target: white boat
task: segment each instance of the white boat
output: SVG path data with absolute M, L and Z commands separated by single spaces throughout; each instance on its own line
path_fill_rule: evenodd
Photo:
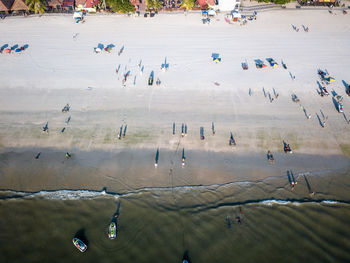
M 108 229 L 108 235 L 109 239 L 115 239 L 117 234 L 117 229 L 116 224 L 115 222 L 111 222 Z
M 72 243 L 73 241 L 74 246 L 81 252 L 85 252 L 87 249 L 87 245 L 82 241 L 78 238 L 73 238 Z

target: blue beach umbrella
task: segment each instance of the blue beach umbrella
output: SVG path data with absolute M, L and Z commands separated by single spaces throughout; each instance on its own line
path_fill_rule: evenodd
M 8 44 L 4 44 L 1 48 L 1 50 L 0 48 L 1 52 L 8 47 Z
M 211 57 L 214 59 L 212 60 L 214 60 L 220 57 L 221 56 L 217 53 L 212 53 Z
M 17 53 L 21 52 L 23 50 L 19 48 L 18 48 L 14 51 Z
M 25 49 L 26 49 L 30 46 L 27 44 L 26 44 L 22 47 Z
M 17 44 L 13 46 L 12 45 L 11 50 L 14 50 L 18 48 L 18 44 Z
M 104 49 L 104 45 L 100 43 L 99 43 L 97 47 L 102 50 Z

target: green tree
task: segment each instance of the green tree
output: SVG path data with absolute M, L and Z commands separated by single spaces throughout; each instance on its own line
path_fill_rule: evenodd
M 30 11 L 34 11 L 32 12 L 37 13 L 43 14 L 45 11 L 47 7 L 46 5 L 46 1 L 44 0 L 25 0 L 26 3 Z
M 154 7 L 154 0 L 146 0 L 147 11 L 148 10 L 155 8 Z
M 106 0 L 106 4 L 110 9 L 113 12 L 117 12 L 126 13 L 133 12 L 135 11 L 135 7 L 131 4 L 129 0 Z
M 180 5 L 180 8 L 186 8 L 187 11 L 192 9 L 193 8 L 195 4 L 195 0 L 183 0 Z
M 282 4 L 280 5 L 288 3 L 292 0 L 258 0 L 258 2 L 272 3 L 277 4 Z
M 160 9 L 163 7 L 163 2 L 159 0 L 155 0 L 151 1 L 153 2 L 153 8 L 158 11 Z

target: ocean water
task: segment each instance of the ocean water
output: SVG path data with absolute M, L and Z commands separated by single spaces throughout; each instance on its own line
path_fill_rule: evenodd
M 183 255 L 187 253 L 191 262 L 326 262 L 350 262 L 350 201 L 325 199 L 330 193 L 317 194 L 291 199 L 249 199 L 241 193 L 253 187 L 252 192 L 258 192 L 258 188 L 267 193 L 268 187 L 240 183 L 219 187 L 179 187 L 168 189 L 145 189 L 128 193 L 122 195 L 90 191 L 61 191 L 41 192 L 33 194 L 5 191 L 1 193 L 0 208 L 0 262 L 151 262 L 181 262 Z M 115 213 L 119 213 L 118 224 L 118 236 L 114 241 L 107 238 L 107 228 Z M 73 236 L 78 236 L 89 244 L 86 253 L 79 252 L 72 244 Z

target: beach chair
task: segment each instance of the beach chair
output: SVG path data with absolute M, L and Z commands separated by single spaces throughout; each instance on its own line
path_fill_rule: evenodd
M 217 53 L 212 53 L 211 58 L 212 56 L 213 61 L 217 63 L 222 61 L 221 60 L 221 59 L 219 54 Z
M 247 62 L 242 62 L 241 65 L 243 69 L 244 70 L 248 70 L 248 66 Z
M 276 61 L 275 62 L 273 58 L 268 58 L 265 60 L 267 60 L 270 65 L 270 66 L 276 68 L 274 67 L 278 67 L 278 63 Z

